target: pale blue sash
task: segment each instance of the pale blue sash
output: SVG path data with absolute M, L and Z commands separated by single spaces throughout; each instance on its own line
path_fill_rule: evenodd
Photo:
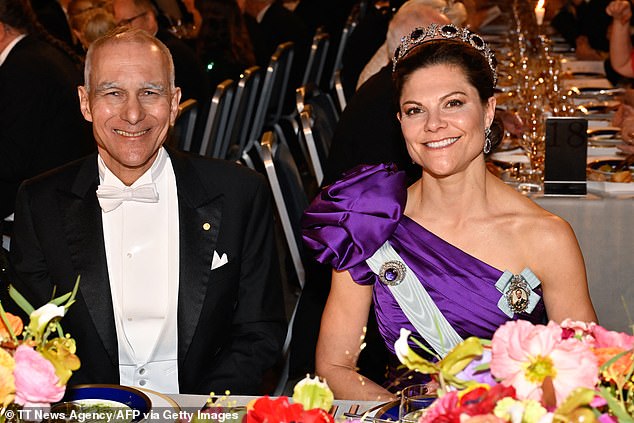
M 393 285 L 386 284 L 405 315 L 417 331 L 436 352 L 442 357 L 463 340 L 443 315 L 427 292 L 415 273 L 410 269 L 387 240 L 366 262 L 373 272 L 383 280 L 380 273 L 384 264 L 393 261 L 399 262 L 404 270 L 401 281 Z

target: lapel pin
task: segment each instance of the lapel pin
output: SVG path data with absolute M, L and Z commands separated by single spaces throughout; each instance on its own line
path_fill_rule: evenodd
M 209 223 L 204 223 L 202 227 L 203 227 L 203 230 L 208 231 L 210 230 L 211 226 Z

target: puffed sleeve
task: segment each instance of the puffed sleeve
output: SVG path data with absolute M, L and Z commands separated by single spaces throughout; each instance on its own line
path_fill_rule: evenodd
M 318 262 L 330 264 L 336 270 L 350 270 L 357 283 L 372 283 L 365 260 L 373 254 L 389 238 L 396 228 L 402 216 L 407 197 L 405 182 L 406 176 L 404 172 L 399 172 L 394 164 L 382 164 L 380 165 L 361 165 L 348 172 L 342 179 L 323 189 L 304 213 L 302 221 L 302 230 L 304 243 L 314 254 Z

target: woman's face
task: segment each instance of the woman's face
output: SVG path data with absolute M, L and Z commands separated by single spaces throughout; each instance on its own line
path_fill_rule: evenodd
M 438 64 L 416 70 L 403 85 L 399 103 L 399 112 L 398 116 L 409 154 L 415 162 L 423 167 L 427 173 L 440 177 L 452 175 L 465 169 L 482 154 L 485 141 L 484 129 L 489 127 L 494 117 L 495 99 L 491 97 L 486 104 L 482 104 L 476 88 L 469 83 L 463 71 L 457 66 Z

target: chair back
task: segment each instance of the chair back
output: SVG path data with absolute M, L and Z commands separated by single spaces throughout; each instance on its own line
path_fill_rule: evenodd
M 342 30 L 341 36 L 338 44 L 334 64 L 330 74 L 329 89 L 334 89 L 335 83 L 335 75 L 337 71 L 341 71 L 343 64 L 343 56 L 350 36 L 358 24 L 364 13 L 367 6 L 366 1 L 359 1 L 352 9 Z
M 274 131 L 267 131 L 263 135 L 258 151 L 271 187 L 274 200 L 287 245 L 289 249 L 300 286 L 303 288 L 305 279 L 304 268 L 301 257 L 302 244 L 301 239 L 301 217 L 308 204 L 308 200 L 303 187 L 301 176 L 291 153 L 286 144 L 278 142 Z
M 302 81 L 302 86 L 311 83 L 316 85 L 320 84 L 325 63 L 330 43 L 330 37 L 328 33 L 318 31 L 313 38 L 308 58 L 306 67 Z
M 272 126 L 280 119 L 289 78 L 294 52 L 294 44 L 291 42 L 286 42 L 279 45 L 272 56 L 265 73 L 261 92 L 252 127 L 250 131 L 248 142 L 257 142 L 260 138 L 266 123 Z
M 225 136 L 227 123 L 235 88 L 235 84 L 233 80 L 229 79 L 222 82 L 218 85 L 212 98 L 206 122 L 200 149 L 199 154 L 203 156 L 218 158 L 225 147 L 226 140 Z
M 260 144 L 257 149 L 270 185 L 278 215 L 300 287 L 300 291 L 292 311 L 283 348 L 284 366 L 273 395 L 281 395 L 288 380 L 289 370 L 289 358 L 293 324 L 296 316 L 301 294 L 305 284 L 305 272 L 302 260 L 300 219 L 309 202 L 303 189 L 300 173 L 286 144 L 278 142 L 274 131 L 268 131 L 263 134 Z
M 261 67 L 254 66 L 244 70 L 237 84 L 230 113 L 226 137 L 228 141 L 225 151 L 221 151 L 221 157 L 233 160 L 238 159 L 241 155 L 247 143 L 249 132 L 253 124 L 256 101 L 258 97 L 262 74 Z
M 296 94 L 297 109 L 299 113 L 299 117 L 301 128 L 301 137 L 309 156 L 309 161 L 318 186 L 320 186 L 323 180 L 323 164 L 328 156 L 335 127 L 338 121 L 338 114 L 333 101 L 329 94 L 322 91 L 312 83 L 307 86 L 303 86 L 297 89 Z
M 198 110 L 198 102 L 194 99 L 187 99 L 179 104 L 178 108 L 178 112 L 172 133 L 172 141 L 171 142 L 174 147 L 180 150 L 189 152 L 191 150 Z

